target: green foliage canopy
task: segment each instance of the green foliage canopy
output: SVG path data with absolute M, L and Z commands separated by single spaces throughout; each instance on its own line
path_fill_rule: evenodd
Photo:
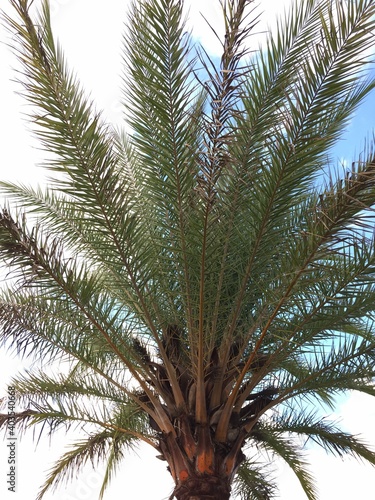
M 48 156 L 49 186 L 41 189 L 3 182 L 1 188 L 14 208 L 4 207 L 0 217 L 0 256 L 13 278 L 0 295 L 1 340 L 24 354 L 35 354 L 44 362 L 68 361 L 69 373 L 52 376 L 46 370 L 20 375 L 13 382 L 26 409 L 16 417 L 22 425 L 47 423 L 51 432 L 63 425 L 81 424 L 91 429 L 89 437 L 63 456 L 50 473 L 39 497 L 93 457 L 108 461 L 102 493 L 127 448 L 142 439 L 157 449 L 167 462 L 176 485 L 174 495 L 181 500 L 192 498 L 192 490 L 207 498 L 204 484 L 210 484 L 217 498 L 228 498 L 232 482 L 241 499 L 269 499 L 274 493 L 274 484 L 245 452 L 262 448 L 280 455 L 295 472 L 309 500 L 317 496 L 296 436 L 305 436 L 339 456 L 348 453 L 375 464 L 375 453 L 357 437 L 352 437 L 311 409 L 310 403 L 334 406 L 335 396 L 351 389 L 374 395 L 374 279 L 375 247 L 374 237 L 375 167 L 372 145 L 345 171 L 333 168 L 329 150 L 339 140 L 354 111 L 375 86 L 374 79 L 368 78 L 369 49 L 373 46 L 375 3 L 369 0 L 338 1 L 316 0 L 296 1 L 260 51 L 248 54 L 244 45 L 257 23 L 245 0 L 222 1 L 225 30 L 222 60 L 216 65 L 201 48 L 194 57 L 192 40 L 186 33 L 181 0 L 145 0 L 132 3 L 124 37 L 124 107 L 129 134 L 107 125 L 85 94 L 54 39 L 47 0 L 33 21 L 28 0 L 10 0 L 18 17 L 5 16 L 23 72 L 20 77 L 38 137 Z M 32 228 L 27 217 L 37 219 Z

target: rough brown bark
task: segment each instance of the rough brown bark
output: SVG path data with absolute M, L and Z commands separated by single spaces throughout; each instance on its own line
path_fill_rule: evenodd
M 182 483 L 181 483 L 175 488 L 174 495 L 177 500 L 229 500 L 230 496 L 230 486 L 228 483 L 228 478 L 222 478 L 209 475 L 203 476 L 191 477 Z
M 188 424 L 188 420 L 181 416 L 176 427 L 176 436 L 160 434 L 159 447 L 162 456 L 168 463 L 168 468 L 176 485 L 171 498 L 179 500 L 230 500 L 231 485 L 236 469 L 244 459 L 241 449 L 245 437 L 240 435 L 231 443 L 214 443 L 214 432 L 208 425 L 198 425 L 192 430 Z

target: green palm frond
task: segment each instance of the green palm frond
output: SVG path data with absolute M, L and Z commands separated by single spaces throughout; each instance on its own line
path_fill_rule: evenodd
M 233 184 L 236 193 L 240 186 L 244 190 L 245 213 L 239 204 L 235 206 L 239 227 L 251 227 L 247 248 L 243 283 L 237 303 L 241 302 L 246 289 L 253 291 L 254 287 L 271 261 L 270 249 L 278 248 L 278 255 L 290 255 L 289 240 L 285 235 L 296 229 L 292 221 L 285 220 L 285 209 L 301 204 L 301 193 L 320 175 L 325 166 L 327 150 L 339 136 L 347 120 L 360 101 L 373 87 L 373 81 L 366 84 L 351 77 L 363 68 L 364 61 L 355 59 L 356 64 L 346 71 L 347 65 L 346 55 L 352 57 L 358 46 L 357 36 L 345 36 L 345 28 L 330 28 L 328 24 L 334 21 L 330 18 L 326 20 L 327 29 L 338 30 L 337 36 L 343 43 L 325 37 L 323 42 L 315 39 L 321 34 L 314 26 L 325 18 L 329 2 L 299 2 L 290 30 L 283 30 L 276 39 L 284 49 L 275 55 L 274 38 L 261 66 L 262 59 L 257 60 L 257 65 L 249 74 L 248 102 L 243 102 L 248 114 L 241 116 L 239 138 L 244 140 L 234 144 L 238 152 L 235 157 L 241 159 L 243 166 Z M 347 21 L 353 23 L 352 31 L 368 32 L 361 41 L 364 51 L 372 38 L 368 26 L 371 18 L 372 8 L 369 2 L 360 2 L 357 13 L 353 11 Z M 256 88 L 256 98 L 260 98 L 259 107 L 265 102 L 273 107 L 269 110 L 255 107 L 253 85 L 261 85 L 262 89 Z M 318 232 L 314 248 L 306 248 L 306 258 L 313 255 L 320 249 Z M 318 52 L 307 57 L 294 57 L 295 51 L 310 51 L 314 49 Z M 301 269 L 304 254 L 300 252 L 296 270 Z M 274 74 L 268 76 L 270 61 L 275 63 Z M 328 111 L 334 101 L 337 117 Z M 341 102 L 341 96 L 345 97 L 345 102 L 337 112 L 337 102 Z M 345 77 L 354 88 L 348 92 Z M 327 236 L 327 231 L 319 237 L 321 243 Z M 333 94 L 326 95 L 326 85 Z M 373 176 L 367 175 L 368 183 L 372 182 Z M 306 71 L 309 75 L 307 82 L 303 76 Z M 276 87 L 267 88 L 267 81 Z M 290 121 L 295 131 L 288 129 Z M 248 287 L 250 274 L 252 287 Z M 313 63 L 315 59 L 318 66 L 314 68 Z M 291 32 L 299 35 L 292 38 Z M 364 23 L 360 29 L 358 22 Z M 276 64 L 277 57 L 282 59 Z M 288 95 L 292 101 L 286 101 Z
M 273 498 L 276 490 L 276 487 L 270 476 L 269 471 L 265 470 L 266 466 L 262 467 L 250 460 L 249 460 L 242 463 L 237 471 L 233 486 L 233 495 L 240 500 L 269 500 Z
M 330 349 L 323 349 L 310 355 L 301 368 L 296 368 L 295 372 L 285 376 L 283 383 L 285 384 L 285 391 L 281 397 L 283 399 L 299 395 L 303 397 L 314 394 L 323 397 L 351 390 L 363 391 L 370 394 L 374 393 L 373 387 L 368 383 L 375 377 L 374 368 L 374 342 L 351 340 L 339 344 L 339 338 L 337 344 Z
M 40 113 L 32 118 L 38 126 L 38 131 L 45 148 L 56 156 L 47 164 L 64 176 L 62 181 L 58 176 L 64 186 L 62 190 L 66 198 L 66 205 L 72 204 L 74 200 L 76 222 L 83 220 L 90 225 L 89 233 L 97 249 L 104 253 L 106 261 L 111 261 L 117 274 L 122 274 L 122 288 L 126 288 L 129 296 L 133 295 L 134 303 L 144 300 L 140 283 L 136 283 L 135 275 L 139 272 L 134 260 L 129 257 L 129 247 L 143 253 L 147 247 L 141 243 L 141 239 L 147 237 L 147 233 L 136 229 L 137 224 L 133 208 L 133 201 L 125 179 L 119 173 L 117 156 L 110 133 L 85 98 L 74 77 L 68 72 L 60 50 L 56 48 L 51 30 L 48 2 L 43 3 L 43 10 L 38 21 L 41 33 L 37 33 L 31 21 L 26 4 L 14 2 L 19 15 L 25 19 L 27 27 L 19 25 L 8 17 L 9 24 L 19 35 L 21 48 L 20 59 L 24 62 L 25 76 L 30 83 L 25 89 Z M 139 237 L 136 245 L 129 240 L 135 229 Z M 106 220 L 106 230 L 102 225 L 101 220 Z
M 275 432 L 280 432 L 291 433 L 306 438 L 307 442 L 311 441 L 321 446 L 329 453 L 341 457 L 348 456 L 352 456 L 360 460 L 365 460 L 375 466 L 375 450 L 371 449 L 363 440 L 352 434 L 343 431 L 333 422 L 327 419 L 317 419 L 316 415 L 313 413 L 306 415 L 296 414 L 292 417 L 279 419 L 274 428 Z
M 257 428 L 253 436 L 259 446 L 281 458 L 287 463 L 297 477 L 306 496 L 310 500 L 317 500 L 317 495 L 313 478 L 307 468 L 307 458 L 304 459 L 299 445 L 291 440 L 289 436 L 285 435 L 281 432 L 274 431 L 273 427 L 268 427 L 265 425 L 260 426 L 262 427 Z
M 144 440 L 150 444 L 154 445 L 154 437 L 145 414 L 134 400 L 124 397 L 122 390 L 106 383 L 106 379 L 98 377 L 97 374 L 86 374 L 77 376 L 77 370 L 65 376 L 51 377 L 42 372 L 38 373 L 28 373 L 12 380 L 12 384 L 16 391 L 18 402 L 29 410 L 17 413 L 16 420 L 20 426 L 21 430 L 25 431 L 32 426 L 40 430 L 39 439 L 44 430 L 53 435 L 61 426 L 68 430 L 73 426 L 85 429 L 95 426 L 111 432 L 115 432 L 127 439 L 137 441 Z M 5 426 L 10 416 L 1 413 L 0 426 Z
M 55 491 L 61 483 L 69 481 L 90 461 L 94 468 L 99 462 L 103 461 L 107 462 L 107 467 L 103 482 L 100 498 L 103 498 L 104 491 L 110 477 L 110 472 L 123 458 L 123 452 L 125 448 L 130 448 L 134 445 L 129 438 L 114 431 L 100 431 L 102 432 L 90 434 L 87 439 L 75 443 L 71 450 L 66 452 L 49 472 L 45 483 L 39 492 L 37 499 L 42 499 L 44 495 L 48 491 Z

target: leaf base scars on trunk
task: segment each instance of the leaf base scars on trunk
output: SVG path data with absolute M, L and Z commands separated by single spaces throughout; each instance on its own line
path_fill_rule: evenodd
M 233 476 L 236 469 L 245 458 L 241 450 L 243 440 L 239 437 L 232 444 L 215 443 L 212 429 L 207 425 L 201 425 L 195 424 L 195 430 L 186 417 L 182 416 L 178 419 L 178 425 L 175 425 L 176 436 L 160 434 L 159 447 L 162 456 L 168 463 L 168 468 L 176 484 L 172 497 L 178 500 L 229 500 Z
M 174 495 L 177 500 L 229 500 L 230 496 L 230 486 L 228 483 L 228 478 L 222 478 L 210 475 L 191 477 L 182 483 L 176 486 L 174 491 Z

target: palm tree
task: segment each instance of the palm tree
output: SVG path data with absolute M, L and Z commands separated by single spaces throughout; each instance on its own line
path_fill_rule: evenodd
M 255 458 L 263 449 L 282 458 L 294 470 L 309 500 L 318 498 L 303 456 L 303 443 L 310 439 L 338 456 L 349 454 L 375 464 L 375 451 L 324 417 L 324 408 L 334 408 L 336 395 L 352 390 L 375 395 L 374 281 L 375 251 L 372 208 L 375 202 L 375 160 L 371 143 L 348 170 L 333 166 L 330 153 L 358 105 L 375 86 L 366 71 L 375 25 L 375 3 L 371 0 L 297 0 L 262 50 L 246 53 L 257 18 L 245 0 L 222 0 L 225 31 L 220 62 L 212 61 L 201 47 L 195 54 L 184 24 L 182 0 L 143 0 L 132 2 L 124 39 L 124 105 L 128 134 L 105 123 L 69 69 L 51 31 L 49 4 L 45 0 L 35 18 L 30 12 L 31 0 L 10 0 L 17 16 L 4 16 L 23 70 L 20 79 L 31 107 L 31 118 L 47 156 L 50 184 L 44 190 L 4 182 L 0 185 L 8 200 L 0 215 L 0 253 L 10 279 L 0 295 L 1 342 L 41 361 L 41 369 L 18 375 L 13 382 L 23 411 L 15 416 L 22 429 L 39 424 L 49 431 L 80 425 L 89 435 L 61 457 L 49 474 L 38 498 L 93 458 L 107 462 L 102 494 L 127 449 L 142 440 L 156 449 L 176 483 L 171 497 L 180 500 L 228 499 L 232 493 L 242 499 L 271 499 L 276 487 Z M 47 366 L 60 362 L 61 373 L 53 373 Z M 9 416 L 1 414 L 0 423 L 6 428 Z

